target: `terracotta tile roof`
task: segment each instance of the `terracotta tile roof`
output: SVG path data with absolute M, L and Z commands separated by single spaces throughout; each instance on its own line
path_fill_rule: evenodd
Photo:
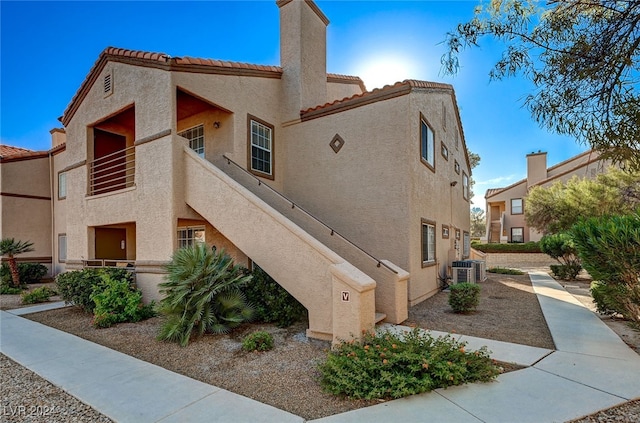
M 179 71 L 222 74 L 261 77 L 274 78 L 281 78 L 282 70 L 280 66 L 259 65 L 237 62 L 188 57 L 172 57 L 165 53 L 149 52 L 112 47 L 106 47 L 101 53 L 78 90 L 71 100 L 64 113 L 59 120 L 66 126 L 102 70 L 109 61 L 127 63 L 139 66 L 153 67 L 171 71 Z M 334 74 L 327 74 L 327 79 L 342 82 L 359 84 L 364 91 L 364 86 L 361 79 L 357 77 Z
M 6 145 L 0 145 L 0 157 L 5 157 L 14 155 L 19 154 L 29 153 L 33 151 L 32 150 L 24 149 L 23 148 Z

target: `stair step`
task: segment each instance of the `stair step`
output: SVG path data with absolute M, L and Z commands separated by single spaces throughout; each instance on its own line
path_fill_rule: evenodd
M 376 312 L 375 315 L 375 322 L 376 324 L 382 321 L 386 318 L 386 314 L 384 313 L 380 313 Z

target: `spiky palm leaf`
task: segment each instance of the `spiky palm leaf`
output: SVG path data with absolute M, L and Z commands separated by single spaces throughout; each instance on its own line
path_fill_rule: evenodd
M 10 270 L 14 286 L 19 288 L 20 282 L 19 273 L 17 263 L 15 256 L 24 253 L 34 251 L 32 242 L 26 241 L 17 241 L 13 238 L 5 238 L 0 241 L 0 255 L 7 255 Z
M 198 245 L 177 250 L 174 254 L 171 261 L 166 267 L 168 273 L 165 281 L 160 286 L 160 290 L 165 296 L 160 303 L 160 311 L 168 316 L 157 338 L 164 340 L 177 341 L 183 346 L 187 345 L 192 334 L 201 335 L 208 333 L 225 333 L 251 317 L 252 310 L 238 289 L 251 280 L 251 276 L 245 274 L 240 266 L 236 265 L 223 249 L 214 252 L 205 245 Z

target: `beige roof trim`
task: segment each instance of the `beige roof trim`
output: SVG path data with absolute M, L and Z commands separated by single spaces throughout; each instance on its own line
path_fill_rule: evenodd
M 313 0 L 304 0 L 304 1 L 316 14 L 323 22 L 325 25 L 329 25 L 330 22 L 326 16 L 315 3 Z M 277 0 L 276 5 L 280 8 L 295 0 Z

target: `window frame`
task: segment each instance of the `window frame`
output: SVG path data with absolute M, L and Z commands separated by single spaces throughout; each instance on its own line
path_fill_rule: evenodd
M 459 162 L 456 160 L 454 160 L 454 169 L 455 173 L 459 175 L 461 170 Z
M 419 134 L 420 156 L 421 162 L 431 170 L 435 173 L 436 167 L 436 160 L 435 149 L 436 141 L 435 132 L 433 128 L 429 123 L 422 113 L 420 113 L 420 129 Z M 428 151 L 429 149 L 428 135 L 427 138 L 426 147 L 423 143 L 423 126 L 427 128 L 427 129 L 432 135 L 431 151 L 432 163 L 430 163 L 428 159 L 428 154 L 425 158 L 425 147 Z
M 510 199 L 510 211 L 512 215 L 520 215 L 524 214 L 524 203 L 523 198 L 514 198 Z M 520 204 L 519 206 L 520 210 L 519 212 L 514 212 L 514 201 L 516 201 L 519 200 Z
M 65 263 L 67 260 L 67 253 L 68 247 L 67 242 L 68 238 L 66 233 L 59 233 L 58 236 L 58 262 L 61 263 Z M 60 248 L 62 247 L 61 240 L 64 239 L 64 248 Z
M 176 232 L 177 237 L 176 240 L 177 245 L 177 249 L 193 246 L 197 244 L 206 244 L 206 229 L 205 225 L 190 225 L 188 226 L 181 226 L 177 227 Z M 203 240 L 199 242 L 194 233 L 198 231 L 203 231 Z M 187 236 L 181 238 L 180 231 L 187 231 Z M 188 237 L 188 231 L 193 231 L 193 237 Z M 182 243 L 183 239 L 185 242 L 183 246 Z
M 462 173 L 463 198 L 468 201 L 470 198 L 469 181 L 469 177 L 464 170 Z
M 275 129 L 273 125 L 255 116 L 248 114 L 247 117 L 247 168 L 249 172 L 257 176 L 268 179 L 273 180 L 275 179 Z M 261 146 L 256 144 L 256 147 L 269 152 L 270 156 L 269 163 L 269 172 L 265 172 L 261 170 L 253 168 L 253 145 L 252 121 L 267 128 L 270 130 L 270 148 L 268 150 Z
M 205 159 L 206 145 L 205 127 L 204 122 L 180 131 L 177 135 L 183 137 L 189 141 L 189 147 L 201 157 Z M 195 138 L 189 138 L 183 135 L 184 134 L 190 131 L 202 128 L 202 152 L 200 152 L 194 148 L 192 144 Z
M 437 256 L 436 253 L 437 249 L 436 228 L 437 227 L 436 223 L 437 222 L 423 218 L 421 220 L 421 258 L 422 268 L 428 267 L 436 265 L 436 260 Z M 431 229 L 431 233 L 433 238 L 433 251 L 430 255 L 429 244 L 429 239 L 427 242 L 426 261 L 425 258 L 425 226 L 427 229 L 427 237 L 430 238 L 429 228 Z
M 67 195 L 67 182 L 66 184 L 67 176 L 67 172 L 65 171 L 61 171 L 59 172 L 58 173 L 58 200 L 62 200 L 66 199 Z M 65 187 L 62 190 L 61 187 Z
M 469 258 L 471 253 L 471 247 L 470 232 L 466 231 L 463 231 L 463 241 L 462 239 L 463 246 L 462 257 L 465 259 Z
M 524 227 L 511 227 L 510 230 L 510 242 L 513 243 L 524 243 Z M 513 240 L 514 236 L 514 229 L 522 231 L 521 232 L 521 241 L 515 241 Z
M 444 143 L 445 142 L 441 142 L 441 154 L 443 158 L 447 161 L 449 160 L 449 151 L 447 147 Z

